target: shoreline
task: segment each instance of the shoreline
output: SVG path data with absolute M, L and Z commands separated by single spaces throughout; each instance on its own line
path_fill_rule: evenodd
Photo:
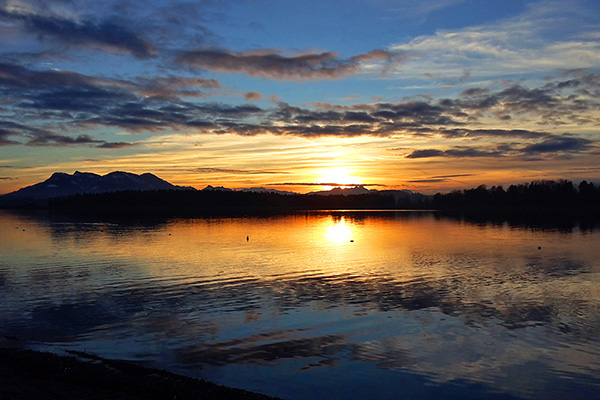
M 137 399 L 195 399 L 272 400 L 276 398 L 257 393 L 218 385 L 214 383 L 177 374 L 164 370 L 146 367 L 131 362 L 105 359 L 88 353 L 69 351 L 69 356 L 27 349 L 20 346 L 0 346 L 0 399 L 17 400 L 83 398 L 95 400 L 106 399 L 130 400 Z

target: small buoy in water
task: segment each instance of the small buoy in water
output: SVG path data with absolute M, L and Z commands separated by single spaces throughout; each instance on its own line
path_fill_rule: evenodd
M 249 241 L 249 236 L 248 237 L 247 235 L 246 240 Z
M 352 238 L 350 241 L 351 243 L 355 241 L 353 240 Z
M 538 246 L 538 250 L 541 250 L 541 246 Z

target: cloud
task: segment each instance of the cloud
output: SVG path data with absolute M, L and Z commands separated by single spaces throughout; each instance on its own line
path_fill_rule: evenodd
M 6 21 L 21 24 L 27 32 L 36 33 L 42 39 L 49 38 L 65 44 L 79 46 L 98 48 L 106 51 L 122 53 L 128 53 L 137 58 L 144 59 L 154 57 L 156 53 L 156 49 L 153 44 L 136 33 L 113 20 L 104 20 L 98 21 L 90 19 L 71 20 L 55 15 L 42 15 L 31 12 L 22 12 L 10 10 L 3 6 L 0 10 L 0 18 Z
M 447 138 L 465 138 L 488 137 L 509 138 L 534 139 L 548 137 L 550 134 L 546 132 L 542 132 L 519 129 L 513 129 L 509 130 L 503 129 L 477 129 L 456 128 L 452 129 L 442 129 L 439 131 L 441 135 Z
M 215 102 L 199 101 L 205 90 L 221 89 L 221 82 L 211 79 L 173 76 L 133 78 L 129 80 L 101 78 L 68 71 L 38 70 L 15 64 L 0 63 L 0 92 L 15 121 L 28 121 L 27 125 L 16 123 L 1 125 L 0 145 L 64 146 L 83 145 L 114 149 L 133 146 L 137 143 L 107 141 L 88 135 L 69 134 L 69 129 L 86 129 L 88 133 L 100 128 L 136 133 L 182 132 L 188 134 L 233 134 L 242 136 L 269 135 L 311 138 L 328 136 L 345 137 L 371 136 L 376 137 L 446 140 L 442 148 L 415 148 L 406 158 L 453 157 L 500 157 L 504 155 L 527 155 L 560 148 L 564 154 L 592 150 L 592 139 L 575 140 L 578 136 L 557 140 L 558 135 L 542 130 L 509 128 L 525 115 L 530 124 L 568 123 L 578 125 L 600 124 L 596 92 L 600 90 L 600 75 L 581 70 L 566 72 L 559 77 L 547 79 L 539 88 L 529 88 L 519 85 L 510 85 L 500 90 L 483 90 L 479 87 L 465 90 L 460 98 L 450 99 L 425 98 L 418 101 L 385 102 L 345 105 L 321 102 L 301 107 L 279 102 L 269 108 L 262 108 L 252 104 L 229 105 Z M 493 141 L 497 147 L 464 147 L 464 141 Z M 259 99 L 259 92 L 245 92 L 248 99 Z M 504 142 L 508 147 L 501 147 L 497 142 Z M 510 126 L 504 130 L 495 126 Z M 191 102 L 184 97 L 195 97 Z M 376 54 L 366 58 L 384 56 Z M 473 124 L 481 127 L 469 128 Z
M 26 136 L 33 138 L 37 136 L 51 135 L 51 132 L 42 129 L 21 124 L 17 123 L 7 120 L 0 120 L 0 146 L 15 145 L 22 144 L 22 142 L 14 140 L 12 139 L 19 138 Z M 14 137 L 10 140 L 9 137 Z
M 260 93 L 253 91 L 251 91 L 244 94 L 244 98 L 247 100 L 257 101 L 262 99 L 262 95 Z
M 402 59 L 402 56 L 399 54 L 390 53 L 389 51 L 378 49 L 372 50 L 368 52 L 357 55 L 350 58 L 350 61 L 358 62 L 362 62 L 378 60 L 391 60 L 395 58 Z
M 102 143 L 102 141 L 96 140 L 92 136 L 85 134 L 80 135 L 73 137 L 62 135 L 55 134 L 48 132 L 35 134 L 30 136 L 30 140 L 26 144 L 29 146 L 55 146 L 59 147 L 66 146 L 88 144 L 97 144 Z
M 114 149 L 118 149 L 135 146 L 137 145 L 137 143 L 123 142 L 104 142 L 94 147 L 101 148 Z
M 0 176 L 0 180 L 10 181 L 13 180 L 18 180 L 18 178 L 10 177 L 4 177 Z
M 474 174 L 455 174 L 451 175 L 446 175 L 434 176 L 431 178 L 438 179 L 446 179 L 460 177 L 465 177 L 474 176 Z
M 410 154 L 405 157 L 407 158 L 411 158 L 413 159 L 422 158 L 439 157 L 444 155 L 444 152 L 440 150 L 434 149 L 424 149 L 420 150 L 416 150 L 414 151 Z
M 478 96 L 487 94 L 491 91 L 490 90 L 489 88 L 472 88 L 464 90 L 461 94 L 461 96 Z
M 462 158 L 487 157 L 492 157 L 499 158 L 508 156 L 515 157 L 527 158 L 531 156 L 540 154 L 553 155 L 576 154 L 588 151 L 593 148 L 593 142 L 590 140 L 571 136 L 571 135 L 564 134 L 559 136 L 553 136 L 549 135 L 540 142 L 526 145 L 519 145 L 514 143 L 480 147 L 456 146 L 450 148 L 446 150 L 432 149 L 418 149 L 405 156 L 405 158 L 413 159 L 439 157 Z
M 214 79 L 210 79 L 193 77 L 189 77 L 167 76 L 169 77 L 151 78 L 144 78 L 136 80 L 137 90 L 141 95 L 146 96 L 170 98 L 183 97 L 194 97 L 198 98 L 206 96 L 206 92 L 195 88 L 208 89 L 219 89 L 222 87 L 220 81 Z
M 124 88 L 132 88 L 135 86 L 130 82 L 122 80 L 99 78 L 70 71 L 50 70 L 37 70 L 24 67 L 24 66 L 12 63 L 0 63 L 0 86 L 8 86 L 20 88 L 44 89 L 50 87 L 99 87 Z
M 414 180 L 410 180 L 407 182 L 412 183 L 438 183 L 445 182 L 448 180 L 444 178 L 433 178 L 431 179 L 426 179 Z
M 468 67 L 476 79 L 491 78 L 546 73 L 562 69 L 585 68 L 596 68 L 600 63 L 600 43 L 594 34 L 597 30 L 597 12 L 583 2 L 570 2 L 567 8 L 564 2 L 549 2 L 537 1 L 529 3 L 520 15 L 477 26 L 471 26 L 461 29 L 453 29 L 437 30 L 434 34 L 419 36 L 408 42 L 391 45 L 390 50 L 419 54 L 404 65 L 402 73 L 406 78 L 422 79 L 425 73 L 430 77 L 437 77 L 451 86 L 462 82 L 446 82 L 447 77 L 458 76 Z M 557 27 L 561 28 L 558 36 Z
M 123 142 L 115 143 L 96 139 L 90 135 L 84 134 L 73 137 L 54 133 L 48 130 L 16 123 L 11 121 L 0 121 L 2 127 L 0 130 L 0 146 L 7 145 L 17 145 L 24 144 L 28 146 L 39 147 L 47 146 L 54 147 L 64 147 L 80 145 L 97 145 L 94 147 L 107 148 L 119 148 L 136 145 L 133 143 L 127 143 Z M 25 139 L 25 142 L 8 139 L 9 136 L 17 138 Z M 11 166 L 0 166 L 4 168 L 11 168 Z
M 550 138 L 539 143 L 533 144 L 526 146 L 521 149 L 522 152 L 529 155 L 551 153 L 558 153 L 562 152 L 577 153 L 587 150 L 591 147 L 592 143 L 591 141 L 586 139 L 568 136 L 562 136 Z
M 14 140 L 8 138 L 11 136 L 14 136 L 19 134 L 15 132 L 14 131 L 5 129 L 0 127 L 0 146 L 6 146 L 19 144 L 20 143 Z
M 176 59 L 177 63 L 200 69 L 238 73 L 270 79 L 284 80 L 336 79 L 344 76 L 356 74 L 360 71 L 361 63 L 369 61 L 385 61 L 389 63 L 402 61 L 404 57 L 401 53 L 382 50 L 375 50 L 354 56 L 348 59 L 341 59 L 337 53 L 331 52 L 309 52 L 288 56 L 282 55 L 280 50 L 269 50 L 238 52 L 222 49 L 201 49 L 180 52 Z
M 501 146 L 504 151 L 500 151 L 499 149 L 491 150 L 486 148 L 484 149 L 472 148 L 474 147 L 457 146 L 447 150 L 431 149 L 427 149 L 415 150 L 404 157 L 406 158 L 413 159 L 426 158 L 439 157 L 462 158 L 487 157 L 502 157 L 515 150 L 506 146 Z
M 272 171 L 264 170 L 252 170 L 230 169 L 224 168 L 204 167 L 199 168 L 195 168 L 191 171 L 202 173 L 215 173 L 238 174 L 260 175 L 264 174 L 289 174 L 289 172 Z

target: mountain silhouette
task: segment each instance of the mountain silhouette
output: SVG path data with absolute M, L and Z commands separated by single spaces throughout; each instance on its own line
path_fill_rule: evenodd
M 356 186 L 352 187 L 346 187 L 344 188 L 340 187 L 336 187 L 330 190 L 322 191 L 318 191 L 310 192 L 310 194 L 321 195 L 352 195 L 365 194 L 370 193 L 377 192 L 377 190 L 370 190 L 362 186 Z
M 132 190 L 137 191 L 166 190 L 195 190 L 194 188 L 178 186 L 172 184 L 150 173 L 146 173 L 139 175 L 131 173 L 119 171 L 112 172 L 103 176 L 98 174 L 76 171 L 73 175 L 59 172 L 54 173 L 51 177 L 44 181 L 18 190 L 3 196 L 6 199 L 27 199 L 40 200 L 79 194 L 94 194 Z

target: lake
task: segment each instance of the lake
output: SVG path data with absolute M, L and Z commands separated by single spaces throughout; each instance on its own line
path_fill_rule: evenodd
M 110 221 L 0 212 L 0 333 L 28 340 L 34 348 L 53 351 L 82 350 L 108 358 L 128 360 L 227 385 L 290 399 L 422 399 L 426 398 L 487 399 L 592 399 L 600 394 L 600 230 L 577 227 L 542 228 L 447 218 L 431 212 L 371 212 L 320 212 L 264 217 L 158 219 L 151 221 Z

